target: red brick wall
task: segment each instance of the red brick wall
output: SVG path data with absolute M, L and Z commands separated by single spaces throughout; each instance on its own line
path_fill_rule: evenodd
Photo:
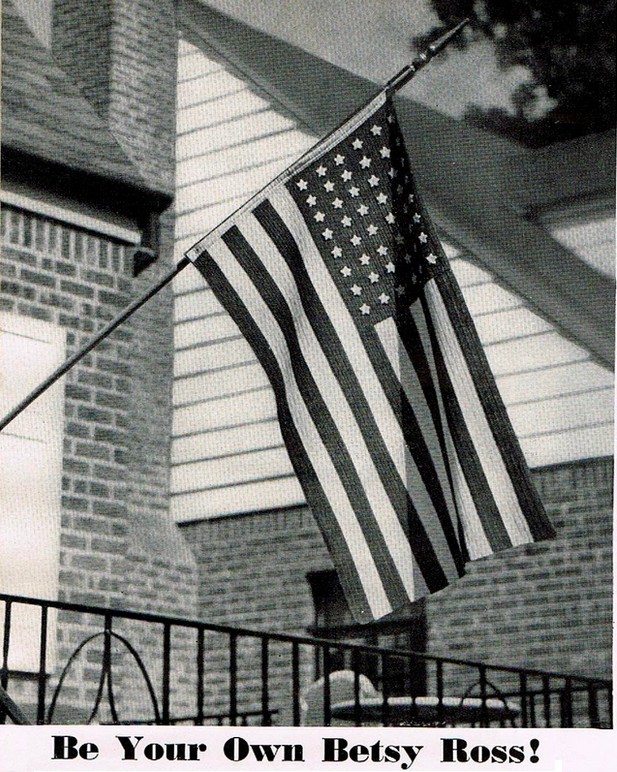
M 66 377 L 60 552 L 60 600 L 116 608 L 127 608 L 194 617 L 196 612 L 196 575 L 194 558 L 168 514 L 168 481 L 170 426 L 172 296 L 164 292 L 77 364 Z M 138 285 L 133 281 L 131 249 L 118 241 L 10 207 L 3 207 L 0 309 L 47 321 L 65 329 L 68 355 L 90 339 L 92 331 L 117 314 L 140 290 L 139 284 L 152 282 L 158 267 L 148 270 Z M 89 620 L 61 613 L 58 628 L 58 663 L 63 663 L 89 632 Z M 62 697 L 92 701 L 96 691 L 97 665 L 73 677 Z M 136 643 L 142 650 L 155 645 L 143 631 Z M 160 654 L 160 630 L 155 631 L 158 642 Z
M 428 652 L 494 663 L 554 669 L 560 672 L 605 675 L 610 672 L 611 630 L 611 555 L 612 459 L 597 459 L 534 471 L 533 476 L 559 535 L 555 541 L 523 547 L 470 565 L 468 577 L 427 601 Z M 300 633 L 314 621 L 312 603 L 306 573 L 332 567 L 316 525 L 305 508 L 289 510 L 223 518 L 185 524 L 182 529 L 196 553 L 200 573 L 199 606 L 203 620 Z
M 554 541 L 526 546 L 471 564 L 467 575 L 453 587 L 431 599 L 427 605 L 429 634 L 428 646 L 431 652 L 507 665 L 534 666 L 559 672 L 611 677 L 612 541 L 612 459 L 594 459 L 536 470 L 533 476 L 558 536 Z
M 169 521 L 169 462 L 173 336 L 172 294 L 169 288 L 159 294 L 70 371 L 66 379 L 60 572 L 60 599 L 115 608 L 127 608 L 194 617 L 196 610 L 195 560 L 175 525 Z M 177 43 L 173 0 L 113 0 L 107 1 L 55 0 L 52 41 L 54 57 L 99 112 L 150 190 L 166 195 L 174 192 L 175 94 Z M 172 263 L 173 211 L 163 214 L 158 261 L 137 279 L 132 278 L 132 253 L 127 244 L 8 207 L 3 218 L 2 309 L 46 320 L 65 329 L 69 355 L 82 346 L 92 334 L 167 271 Z M 87 651 L 63 691 L 64 702 L 76 706 L 92 705 L 100 669 L 100 649 Z M 58 626 L 58 662 L 62 664 L 81 640 L 94 620 L 62 612 Z M 161 630 L 141 627 L 134 643 L 156 671 L 161 652 Z M 145 690 L 138 673 L 124 674 L 123 695 Z M 29 180 L 44 196 L 44 180 Z M 175 697 L 177 711 L 183 712 L 188 703 Z M 176 665 L 182 670 L 185 664 L 180 653 Z M 102 201 L 106 209 L 114 202 Z

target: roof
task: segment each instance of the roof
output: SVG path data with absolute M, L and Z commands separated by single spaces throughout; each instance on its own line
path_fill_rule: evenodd
M 76 85 L 55 63 L 50 52 L 37 41 L 11 2 L 7 0 L 2 5 L 2 144 L 5 148 L 80 172 L 143 189 L 148 187 L 101 118 L 79 91 Z

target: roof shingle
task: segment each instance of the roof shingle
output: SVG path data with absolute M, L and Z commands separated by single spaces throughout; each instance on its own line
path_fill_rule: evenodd
M 75 170 L 143 189 L 149 188 L 101 118 L 72 81 L 55 63 L 51 54 L 35 38 L 11 2 L 7 0 L 3 3 L 2 22 L 2 144 L 7 148 Z

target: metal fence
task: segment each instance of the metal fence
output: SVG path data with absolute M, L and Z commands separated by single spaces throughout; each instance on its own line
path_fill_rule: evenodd
M 0 717 L 2 721 L 64 724 L 68 723 L 270 725 L 331 724 L 433 726 L 612 727 L 612 682 L 608 680 L 489 664 L 358 644 L 237 628 L 153 614 L 109 609 L 0 594 Z M 423 694 L 412 688 L 414 671 L 422 672 Z

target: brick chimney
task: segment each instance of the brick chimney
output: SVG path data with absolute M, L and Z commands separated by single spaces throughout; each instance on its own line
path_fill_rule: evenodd
M 56 63 L 67 73 L 107 125 L 149 189 L 168 204 L 174 191 L 177 37 L 174 0 L 54 0 L 51 49 Z M 177 528 L 169 520 L 169 461 L 172 411 L 171 390 L 173 364 L 173 297 L 170 285 L 153 298 L 116 332 L 126 340 L 126 391 L 124 397 L 126 445 L 115 454 L 124 467 L 121 496 L 126 503 L 126 542 L 113 568 L 122 597 L 113 603 L 142 609 L 194 613 L 195 603 L 194 559 Z M 142 224 L 146 246 L 153 246 L 159 258 L 136 279 L 126 275 L 126 285 L 132 298 L 140 297 L 173 263 L 173 209 L 160 214 L 160 233 L 155 244 L 148 244 L 147 224 Z M 158 230 L 159 213 L 151 213 Z
M 54 0 L 52 29 L 52 52 L 57 62 L 79 87 L 86 98 L 95 107 L 151 189 L 173 195 L 174 177 L 175 110 L 177 43 L 175 16 L 175 0 Z

